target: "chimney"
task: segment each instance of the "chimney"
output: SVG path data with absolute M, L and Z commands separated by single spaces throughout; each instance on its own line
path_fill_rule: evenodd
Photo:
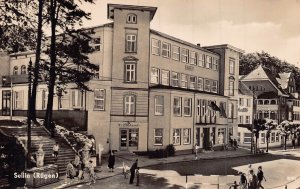
M 198 45 L 196 46 L 201 47 L 201 44 L 199 43 L 196 44 Z

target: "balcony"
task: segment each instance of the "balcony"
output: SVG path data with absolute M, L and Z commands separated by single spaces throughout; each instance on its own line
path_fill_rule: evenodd
M 215 124 L 216 122 L 216 116 L 196 116 L 196 124 Z
M 2 81 L 1 79 L 2 85 L 2 86 L 6 87 L 10 87 L 11 84 L 17 84 L 28 83 L 28 74 L 24 74 L 22 75 L 8 75 L 2 76 Z

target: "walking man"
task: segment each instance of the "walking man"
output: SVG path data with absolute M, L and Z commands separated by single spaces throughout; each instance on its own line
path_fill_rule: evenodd
M 194 147 L 195 153 L 195 160 L 199 159 L 198 158 L 198 153 L 199 145 L 198 147 L 196 143 Z
M 57 141 L 56 143 L 53 147 L 53 155 L 57 161 L 58 156 L 59 146 Z
M 262 166 L 259 166 L 258 169 L 257 177 L 258 181 L 258 188 L 260 188 L 264 189 L 264 188 L 261 184 L 264 178 L 265 182 L 266 180 L 263 173 L 262 168 Z
M 136 172 L 136 177 L 137 183 L 136 181 L 136 186 L 139 186 L 139 180 L 140 182 L 139 173 L 139 167 L 137 167 Z
M 131 176 L 130 174 L 130 179 L 129 184 L 133 184 L 133 181 L 135 176 L 135 172 L 138 166 L 137 167 L 138 161 L 138 160 L 137 158 L 131 167 L 130 170 Z
M 258 185 L 257 177 L 254 173 L 254 171 L 252 170 L 250 170 L 250 174 L 248 180 L 249 181 L 248 184 L 248 189 L 257 189 L 257 183 Z
M 113 172 L 114 172 L 115 157 L 113 151 L 111 151 L 111 152 L 108 159 L 108 166 L 110 170 L 108 171 Z
M 247 189 L 247 179 L 244 173 L 240 172 L 239 171 L 240 177 L 240 188 L 243 189 Z

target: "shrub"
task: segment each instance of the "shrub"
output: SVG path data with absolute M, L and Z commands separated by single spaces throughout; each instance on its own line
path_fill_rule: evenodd
M 166 146 L 165 150 L 167 154 L 167 156 L 174 156 L 175 154 L 176 149 L 175 148 L 173 144 L 168 144 L 170 145 Z

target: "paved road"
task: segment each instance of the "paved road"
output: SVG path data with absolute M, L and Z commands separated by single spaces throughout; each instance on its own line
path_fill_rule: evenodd
M 125 188 L 146 188 L 144 189 L 169 188 L 173 189 L 178 188 L 186 188 L 186 179 L 185 175 L 188 175 L 188 188 L 194 189 L 199 188 L 212 189 L 216 189 L 218 185 L 208 185 L 209 183 L 214 184 L 221 183 L 220 189 L 228 189 L 229 188 L 228 184 L 238 179 L 237 175 L 238 171 L 243 171 L 247 170 L 247 166 L 249 163 L 253 164 L 255 171 L 259 165 L 262 165 L 268 182 L 263 183 L 266 189 L 270 189 L 288 182 L 300 175 L 299 155 L 291 154 L 288 153 L 284 155 L 273 155 L 271 154 L 267 155 L 235 158 L 211 160 L 202 160 L 186 162 L 173 163 L 169 164 L 152 166 L 146 167 L 140 170 L 141 176 L 141 183 L 139 187 L 128 184 L 128 179 L 126 179 L 121 175 L 106 179 L 97 181 L 96 184 L 90 185 L 92 186 L 82 185 L 76 186 L 76 188 L 110 188 L 114 189 Z M 213 176 L 211 175 L 225 175 L 223 176 Z M 289 189 L 297 188 L 295 187 L 290 187 Z M 199 184 L 200 183 L 205 183 L 207 185 Z M 202 175 L 204 176 L 198 176 L 197 174 Z M 198 184 L 192 184 L 197 182 Z

